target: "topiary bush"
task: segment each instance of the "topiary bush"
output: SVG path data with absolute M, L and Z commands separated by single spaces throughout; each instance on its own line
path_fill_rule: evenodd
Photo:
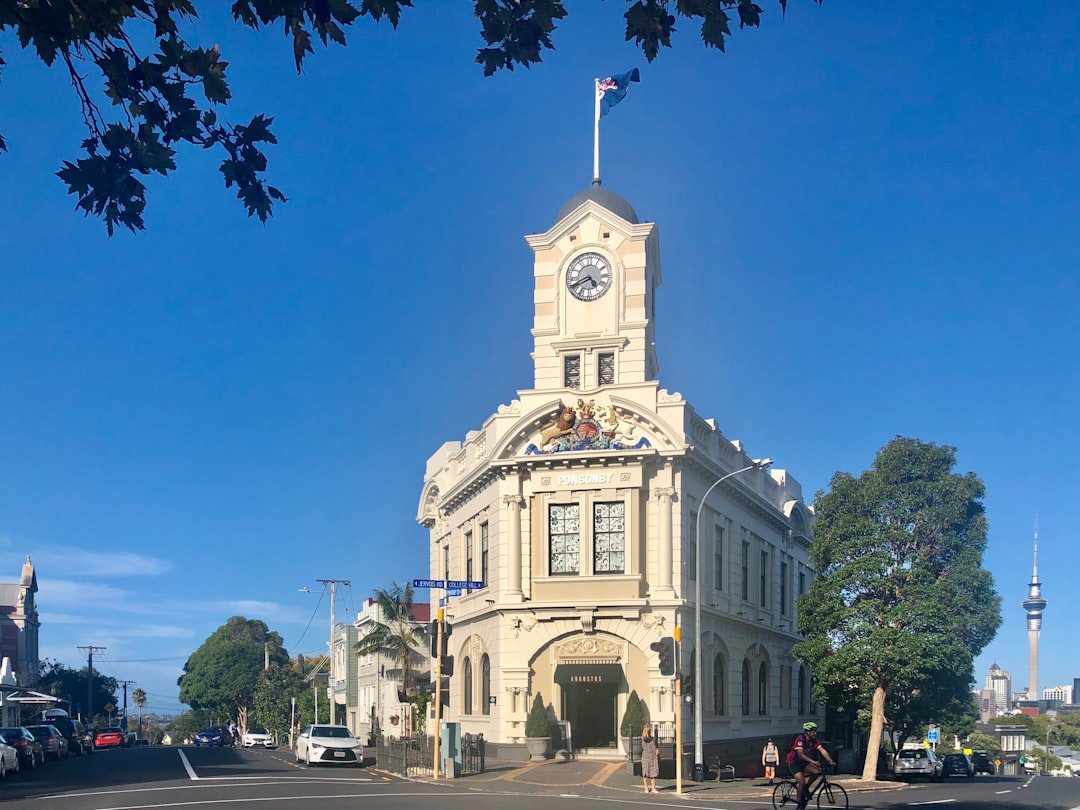
M 625 738 L 641 736 L 646 721 L 644 707 L 635 690 L 630 693 L 620 726 L 620 736 Z
M 532 707 L 527 717 L 525 728 L 525 737 L 548 737 L 550 733 L 548 715 L 546 706 L 540 693 L 536 693 Z

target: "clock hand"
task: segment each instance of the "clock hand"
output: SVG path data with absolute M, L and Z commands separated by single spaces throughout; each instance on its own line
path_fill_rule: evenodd
M 573 288 L 575 288 L 587 281 L 593 281 L 593 286 L 597 286 L 595 282 L 592 278 L 591 274 L 586 274 L 570 285 Z

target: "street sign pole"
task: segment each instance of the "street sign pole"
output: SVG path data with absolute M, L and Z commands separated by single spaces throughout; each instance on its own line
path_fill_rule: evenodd
M 676 711 L 675 716 L 675 729 L 676 741 L 675 745 L 676 793 L 682 795 L 682 788 L 683 776 L 682 769 L 683 765 L 682 742 L 682 719 L 681 659 L 680 655 L 681 641 L 681 626 L 676 626 L 673 631 L 675 643 L 673 655 L 676 666 L 674 685 Z
M 442 607 L 437 610 L 437 640 L 435 664 L 435 677 L 436 681 L 435 694 L 435 710 L 433 739 L 434 755 L 433 771 L 434 779 L 438 781 L 439 775 L 440 744 L 441 704 L 441 664 L 443 652 L 443 629 L 444 611 Z

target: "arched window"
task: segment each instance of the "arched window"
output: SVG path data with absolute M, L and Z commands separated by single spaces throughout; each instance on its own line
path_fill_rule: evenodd
M 471 715 L 473 711 L 472 688 L 472 667 L 470 659 L 466 656 L 462 670 L 462 713 L 466 715 Z
M 713 714 L 718 715 L 725 715 L 726 679 L 725 669 L 723 659 L 718 653 L 715 657 L 713 667 Z
M 485 653 L 482 657 L 481 662 L 481 713 L 484 715 L 490 715 L 490 705 L 491 685 L 490 680 L 491 676 L 489 656 Z
M 750 714 L 751 685 L 750 686 L 751 672 L 749 660 L 744 658 L 742 665 L 741 700 L 741 711 L 742 715 L 746 716 Z
M 798 714 L 802 715 L 806 714 L 807 708 L 807 676 L 805 667 L 800 667 L 798 678 Z
M 770 678 L 767 664 L 763 661 L 759 666 L 758 681 L 758 715 L 766 715 L 768 710 L 768 702 L 769 684 Z

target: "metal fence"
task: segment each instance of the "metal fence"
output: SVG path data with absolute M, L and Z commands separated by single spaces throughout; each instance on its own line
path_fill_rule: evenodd
M 403 776 L 432 776 L 434 759 L 434 738 L 429 736 L 415 736 L 403 738 L 387 737 L 380 736 L 375 740 L 376 756 L 376 763 L 379 768 Z M 486 766 L 486 748 L 483 734 L 463 734 L 461 741 L 461 770 L 455 775 L 466 775 L 484 773 Z M 444 777 L 449 774 L 439 773 Z M 440 772 L 444 768 L 440 764 Z

